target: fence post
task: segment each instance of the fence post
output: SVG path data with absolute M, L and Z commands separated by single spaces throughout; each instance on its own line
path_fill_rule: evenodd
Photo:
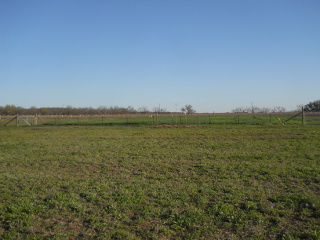
M 302 124 L 305 125 L 305 120 L 304 107 L 302 107 Z
M 19 117 L 17 113 L 16 118 L 16 127 L 20 126 L 19 125 Z

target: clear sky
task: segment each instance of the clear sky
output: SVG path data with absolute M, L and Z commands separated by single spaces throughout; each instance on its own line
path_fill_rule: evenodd
M 320 0 L 240 0 L 87 0 L 73 0 L 35 1 L 15 0 L 13 1 L 0 1 L 0 106 L 11 104 L 27 108 L 32 106 L 41 107 L 61 107 L 69 105 L 76 107 L 118 106 L 123 107 L 132 106 L 136 108 L 147 106 L 150 110 L 160 105 L 170 111 L 179 110 L 184 104 L 190 104 L 199 112 L 227 112 L 237 107 L 245 107 L 253 105 L 260 107 L 269 107 L 282 106 L 289 110 L 295 110 L 297 105 L 320 99 Z

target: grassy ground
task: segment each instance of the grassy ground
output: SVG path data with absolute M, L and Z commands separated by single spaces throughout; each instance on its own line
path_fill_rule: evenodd
M 166 128 L 146 126 L 100 126 L 40 127 L 0 128 L 0 239 L 218 239 L 320 239 L 320 125 L 206 125 L 195 127 L 176 127 Z

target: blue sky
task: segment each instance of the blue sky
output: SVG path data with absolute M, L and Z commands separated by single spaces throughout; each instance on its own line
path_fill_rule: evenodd
M 186 104 L 191 104 L 199 112 L 227 112 L 237 107 L 245 107 L 253 105 L 260 107 L 269 107 L 282 106 L 289 110 L 295 110 L 297 105 L 320 99 L 320 0 L 270 0 L 266 1 L 248 0 L 227 0 L 223 1 L 205 0 L 109 0 L 28 1 L 0 1 L 0 106 L 11 104 L 23 107 L 61 107 L 69 105 L 76 107 L 118 106 L 123 107 L 132 106 L 136 108 L 147 106 L 150 110 L 160 105 L 170 111 L 174 111 Z

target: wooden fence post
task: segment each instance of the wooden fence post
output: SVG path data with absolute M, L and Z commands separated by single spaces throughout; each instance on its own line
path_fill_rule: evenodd
M 305 118 L 304 107 L 302 107 L 302 124 L 305 125 Z

